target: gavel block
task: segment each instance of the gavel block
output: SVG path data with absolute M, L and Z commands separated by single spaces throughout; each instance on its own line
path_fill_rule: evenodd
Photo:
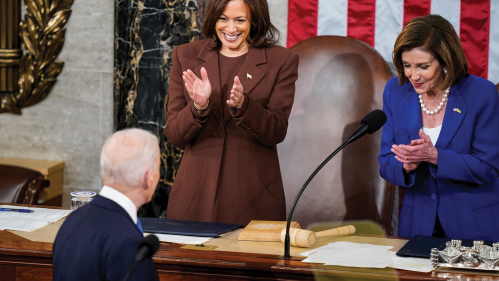
M 355 226 L 351 225 L 341 227 L 332 229 L 318 232 L 316 233 L 312 231 L 308 230 L 294 228 L 290 228 L 290 245 L 300 247 L 311 247 L 315 244 L 317 237 L 325 237 L 345 235 L 354 234 L 355 232 Z M 283 229 L 281 233 L 281 240 L 284 244 L 286 232 L 286 229 Z

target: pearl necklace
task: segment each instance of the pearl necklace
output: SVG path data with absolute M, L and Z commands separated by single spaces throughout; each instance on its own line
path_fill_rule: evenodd
M 435 110 L 431 111 L 427 108 L 423 101 L 423 98 L 421 94 L 419 96 L 419 101 L 421 105 L 421 107 L 426 114 L 431 115 L 437 114 L 440 111 L 447 100 L 448 95 L 450 91 L 450 87 L 445 90 L 445 93 L 439 106 Z

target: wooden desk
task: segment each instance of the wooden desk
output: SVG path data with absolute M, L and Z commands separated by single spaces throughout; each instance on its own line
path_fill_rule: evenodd
M 271 255 L 230 252 L 181 249 L 181 245 L 166 243 L 162 243 L 159 252 L 153 257 L 161 280 L 315 280 L 332 280 L 440 280 L 499 280 L 499 276 L 485 276 L 470 272 L 443 272 L 421 273 L 389 269 L 374 269 L 313 265 L 300 262 L 301 257 L 290 260 L 282 260 L 280 255 Z M 33 242 L 7 231 L 0 231 L 0 280 L 13 281 L 52 280 L 52 243 L 40 242 Z

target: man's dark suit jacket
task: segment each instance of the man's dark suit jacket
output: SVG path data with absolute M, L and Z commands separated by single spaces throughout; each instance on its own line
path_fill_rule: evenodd
M 75 211 L 66 219 L 58 233 L 53 248 L 53 276 L 55 281 L 104 280 L 123 280 L 128 270 L 131 266 L 137 253 L 138 246 L 143 236 L 126 211 L 116 203 L 101 196 L 96 196 L 91 203 Z M 147 258 L 137 266 L 130 280 L 158 280 L 156 268 L 151 258 Z

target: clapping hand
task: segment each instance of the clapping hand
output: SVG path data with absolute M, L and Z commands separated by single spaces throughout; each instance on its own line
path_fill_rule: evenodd
M 410 172 L 416 169 L 418 165 L 422 162 L 427 162 L 436 165 L 438 164 L 438 151 L 433 145 L 429 136 L 424 133 L 421 128 L 419 132 L 420 139 L 414 140 L 413 139 L 409 145 L 399 144 L 401 145 L 393 145 L 391 150 L 395 155 L 396 160 L 403 163 L 403 167 L 406 172 Z
M 237 75 L 236 77 L 235 75 L 234 82 L 229 99 L 226 101 L 228 106 L 232 108 L 235 108 L 240 109 L 243 103 L 244 99 L 243 91 L 243 87 Z
M 202 79 L 199 79 L 194 73 L 194 72 L 189 69 L 186 71 L 184 71 L 182 77 L 184 81 L 184 84 L 191 99 L 200 107 L 205 107 L 208 103 L 212 90 L 211 86 L 206 69 L 203 66 L 201 69 L 201 75 Z

